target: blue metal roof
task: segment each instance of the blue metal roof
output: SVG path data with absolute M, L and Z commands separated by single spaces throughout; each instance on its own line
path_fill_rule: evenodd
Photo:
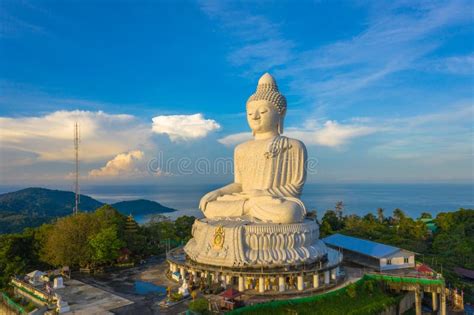
M 360 253 L 369 256 L 377 258 L 381 258 L 387 256 L 396 252 L 400 250 L 400 248 L 371 241 L 353 237 L 340 234 L 334 234 L 323 239 L 323 241 L 329 245 L 342 248 L 350 251 Z

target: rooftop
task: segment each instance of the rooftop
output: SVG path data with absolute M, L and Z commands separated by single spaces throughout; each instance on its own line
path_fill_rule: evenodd
M 401 250 L 400 248 L 376 242 L 353 237 L 340 234 L 334 234 L 323 239 L 323 241 L 329 245 L 342 248 L 376 258 L 380 258 L 385 257 L 394 253 Z

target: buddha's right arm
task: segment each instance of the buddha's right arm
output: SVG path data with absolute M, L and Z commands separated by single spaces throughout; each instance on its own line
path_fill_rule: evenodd
M 202 197 L 200 201 L 199 208 L 203 211 L 205 211 L 206 207 L 209 202 L 213 202 L 215 200 L 219 197 L 225 195 L 230 195 L 234 193 L 238 193 L 242 191 L 242 189 L 241 184 L 237 183 L 232 183 L 228 185 L 227 185 L 215 190 L 208 193 Z
M 234 183 L 236 182 L 229 184 L 218 189 L 218 190 L 221 194 L 222 195 L 229 195 L 234 193 L 238 193 L 242 192 L 242 185 L 239 183 Z

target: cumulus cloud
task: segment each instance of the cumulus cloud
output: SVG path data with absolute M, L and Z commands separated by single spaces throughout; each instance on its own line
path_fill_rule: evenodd
M 323 126 L 319 127 L 312 122 L 309 122 L 308 127 L 303 129 L 299 128 L 288 128 L 288 132 L 284 132 L 286 136 L 298 139 L 309 145 L 315 145 L 335 148 L 347 144 L 351 139 L 371 134 L 377 131 L 377 128 L 360 125 L 350 124 L 339 124 L 338 122 L 329 120 L 325 122 Z M 250 139 L 252 136 L 250 132 L 243 132 L 229 135 L 218 140 L 221 143 L 227 146 L 232 146 Z
M 330 147 L 338 147 L 347 144 L 351 139 L 367 135 L 375 132 L 376 128 L 366 126 L 346 124 L 348 125 L 339 124 L 335 121 L 330 120 L 325 122 L 322 128 L 314 130 L 289 130 L 288 135 L 299 139 L 310 145 L 316 145 Z
M 17 152 L 29 157 L 30 161 L 68 161 L 73 159 L 73 130 L 75 121 L 79 122 L 81 139 L 80 150 L 80 159 L 87 162 L 104 160 L 116 155 L 119 152 L 125 152 L 131 150 L 130 145 L 146 146 L 151 133 L 148 126 L 139 122 L 134 116 L 117 114 L 119 115 L 108 114 L 101 111 L 94 112 L 74 110 L 76 111 L 57 111 L 41 116 L 17 117 L 0 117 L 0 144 L 2 151 L 7 150 L 13 152 Z
M 190 115 L 163 115 L 154 117 L 152 129 L 154 133 L 168 135 L 172 142 L 181 140 L 186 141 L 202 138 L 206 136 L 211 132 L 220 129 L 220 125 L 215 120 L 209 119 L 205 119 L 201 113 Z
M 117 155 L 111 160 L 107 162 L 105 166 L 99 169 L 90 170 L 89 175 L 91 177 L 109 177 L 122 176 L 139 175 L 144 172 L 140 171 L 137 165 L 137 161 L 141 160 L 144 156 L 143 152 L 139 150 L 135 150 L 126 153 L 122 153 Z
M 229 135 L 219 139 L 218 138 L 218 142 L 224 145 L 229 146 L 235 145 L 251 139 L 253 135 L 249 132 L 241 132 L 243 133 L 238 133 Z

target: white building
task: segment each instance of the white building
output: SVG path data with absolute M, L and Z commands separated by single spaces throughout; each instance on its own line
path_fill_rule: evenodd
M 381 271 L 407 268 L 411 268 L 415 267 L 415 253 L 404 249 L 371 241 L 353 237 L 340 234 L 335 234 L 322 239 L 329 246 L 342 252 L 345 260 Z

